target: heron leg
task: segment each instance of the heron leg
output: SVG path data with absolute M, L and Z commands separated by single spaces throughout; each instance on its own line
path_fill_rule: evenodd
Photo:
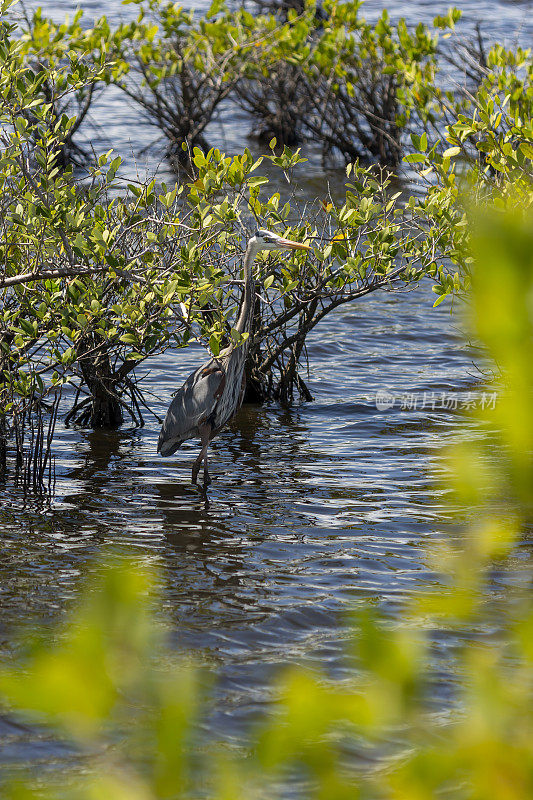
M 204 458 L 204 487 L 210 485 L 211 483 L 211 479 L 209 475 L 208 468 L 208 462 L 207 449 Z
M 207 452 L 212 430 L 212 426 L 208 424 L 203 424 L 198 427 L 202 447 L 199 455 L 193 464 L 192 473 L 192 483 L 196 485 L 199 471 L 203 460 L 204 463 L 204 486 L 207 486 L 211 482 L 208 471 Z

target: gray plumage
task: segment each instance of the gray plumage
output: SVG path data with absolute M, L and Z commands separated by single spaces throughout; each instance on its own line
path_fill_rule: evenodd
M 207 450 L 210 440 L 227 424 L 241 404 L 244 391 L 244 368 L 249 346 L 249 337 L 239 346 L 230 345 L 217 358 L 213 357 L 202 365 L 190 375 L 172 400 L 161 429 L 158 444 L 158 452 L 163 456 L 170 456 L 188 439 L 200 437 L 202 448 L 192 468 L 192 480 L 195 484 L 202 460 L 204 464 L 204 484 L 210 483 L 207 461 Z M 299 249 L 311 249 L 307 245 L 286 239 L 260 228 L 248 242 L 243 265 L 244 288 L 239 315 L 234 328 L 241 334 L 251 332 L 254 303 L 254 289 L 252 266 L 257 254 L 262 250 Z
M 217 393 L 223 380 L 222 363 L 212 359 L 190 375 L 173 399 L 167 413 L 159 436 L 158 451 L 162 456 L 168 456 L 173 454 L 183 442 L 198 435 L 198 426 L 204 421 L 208 421 L 213 418 L 219 399 Z

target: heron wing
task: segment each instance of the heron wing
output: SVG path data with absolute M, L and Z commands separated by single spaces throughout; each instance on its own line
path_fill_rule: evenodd
M 208 421 L 214 411 L 220 395 L 221 386 L 225 379 L 224 373 L 219 363 L 213 360 L 203 365 L 190 375 L 174 397 L 170 405 L 161 429 L 158 444 L 158 451 L 163 456 L 170 455 L 177 450 L 183 442 L 198 435 L 198 425 Z

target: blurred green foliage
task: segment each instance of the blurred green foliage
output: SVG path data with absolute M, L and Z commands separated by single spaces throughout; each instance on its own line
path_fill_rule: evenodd
M 62 766 L 61 774 L 24 779 L 2 786 L 5 798 L 156 798 L 205 797 L 222 798 L 285 797 L 293 781 L 304 781 L 303 796 L 331 800 L 355 798 L 522 800 L 533 795 L 533 604 L 527 580 L 523 586 L 512 577 L 513 561 L 525 545 L 522 540 L 532 521 L 533 480 L 533 363 L 530 356 L 533 337 L 533 216 L 530 212 L 493 208 L 469 211 L 473 260 L 470 329 L 501 367 L 503 387 L 495 411 L 479 411 L 479 434 L 474 442 L 459 439 L 446 456 L 454 509 L 458 510 L 460 529 L 438 543 L 434 538 L 427 556 L 442 579 L 438 589 L 413 595 L 400 623 L 384 623 L 375 612 L 363 609 L 353 616 L 352 679 L 340 682 L 295 667 L 279 676 L 272 712 L 240 752 L 202 739 L 201 721 L 211 708 L 201 670 L 171 653 L 155 616 L 153 579 L 129 562 L 102 568 L 64 627 L 49 641 L 26 645 L 23 658 L 0 670 L 0 691 L 7 706 L 33 720 L 52 725 L 79 745 L 83 768 Z M 453 658 L 456 693 L 452 708 L 431 700 L 431 688 L 438 679 L 439 658 L 431 649 L 436 629 L 458 632 Z M 495 567 L 510 580 L 501 580 L 496 605 L 491 577 Z M 372 768 L 349 756 L 351 752 L 372 753 Z

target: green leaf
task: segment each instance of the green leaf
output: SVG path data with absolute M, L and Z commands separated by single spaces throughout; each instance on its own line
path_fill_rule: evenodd
M 405 156 L 403 160 L 408 163 L 426 163 L 426 156 L 420 153 L 409 154 L 409 155 Z
M 29 320 L 23 319 L 19 319 L 18 322 L 19 327 L 28 335 L 34 337 L 36 332 L 33 325 Z
M 224 0 L 213 0 L 206 14 L 206 18 L 210 18 L 214 17 L 222 11 L 226 10 L 226 8 Z
M 443 158 L 451 158 L 461 153 L 461 148 L 457 146 L 456 146 L 446 149 L 443 154 Z
M 447 293 L 442 294 L 438 297 L 437 298 L 433 304 L 433 307 L 437 307 L 441 303 L 449 296 L 449 293 L 445 292 Z
M 209 341 L 209 347 L 213 355 L 216 357 L 219 355 L 220 349 L 220 342 L 218 337 L 216 334 L 212 334 Z
M 269 182 L 268 178 L 259 176 L 252 176 L 247 179 L 247 183 L 249 187 L 254 187 L 266 184 Z

